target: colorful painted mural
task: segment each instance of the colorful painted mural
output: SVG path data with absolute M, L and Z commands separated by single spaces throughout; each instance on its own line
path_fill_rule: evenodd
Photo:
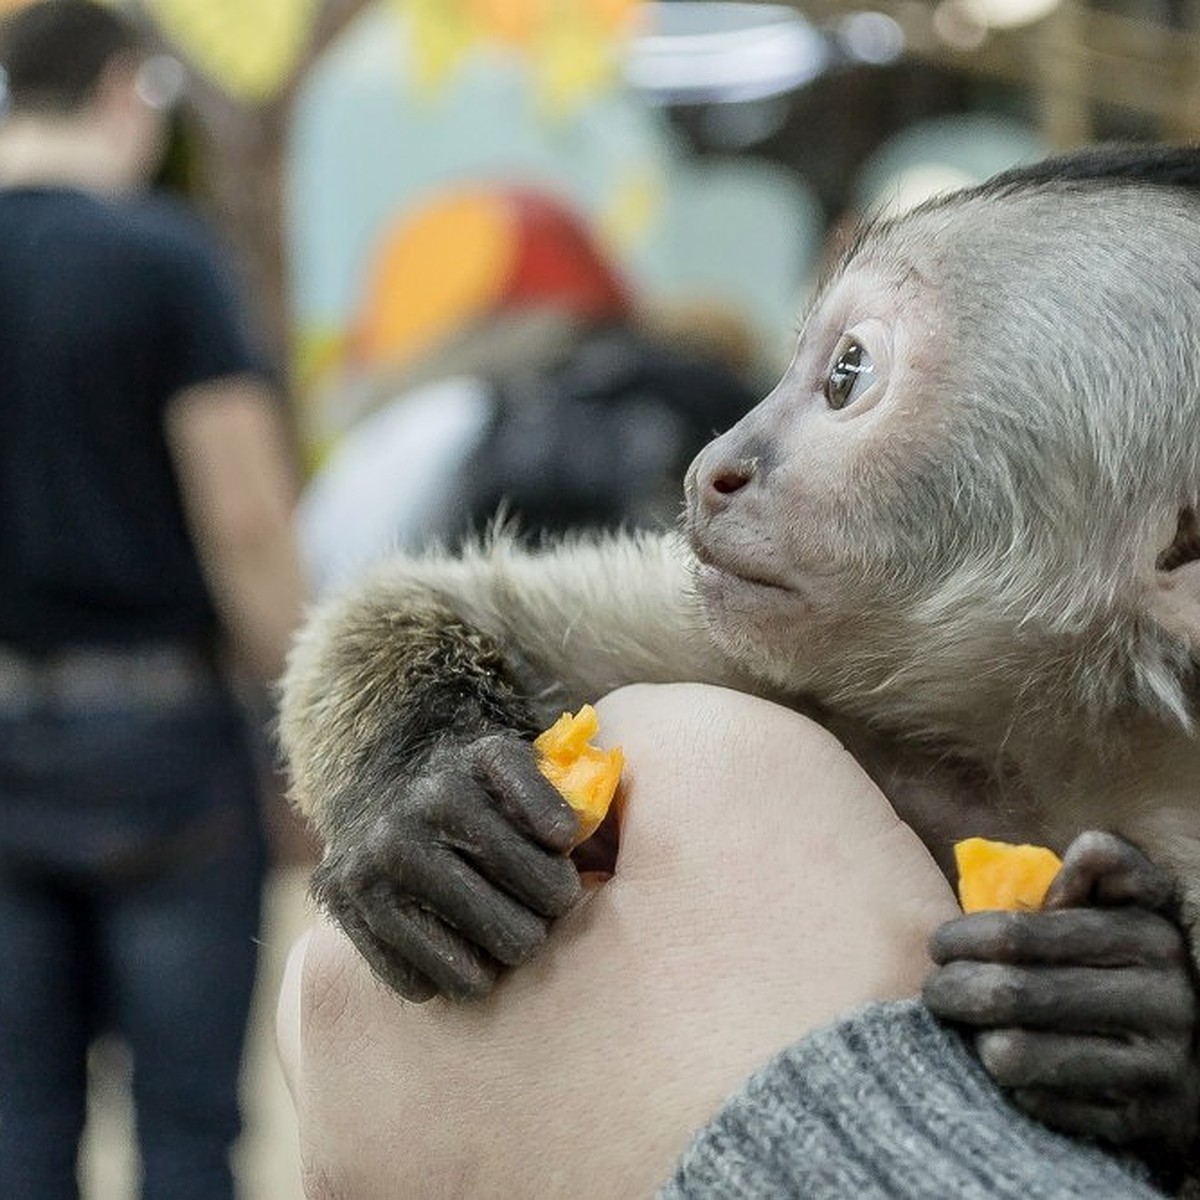
M 251 104 L 267 101 L 279 93 L 295 73 L 312 39 L 315 23 L 322 7 L 322 0 L 143 0 L 141 7 L 155 21 L 165 36 L 186 54 L 191 65 L 240 102 Z
M 313 435 L 322 443 L 336 438 L 354 410 L 340 410 L 344 372 L 353 369 L 353 345 L 365 325 L 425 319 L 415 315 L 397 316 L 396 305 L 429 306 L 392 271 L 391 315 L 370 315 L 389 235 L 444 190 L 524 185 L 559 196 L 579 216 L 640 297 L 669 306 L 694 303 L 723 308 L 772 349 L 790 334 L 800 295 L 823 234 L 823 213 L 796 172 L 752 157 L 698 159 L 680 139 L 666 111 L 621 79 L 566 111 L 548 113 L 531 81 L 529 61 L 502 38 L 476 44 L 434 94 L 415 92 L 411 82 L 422 52 L 415 28 L 389 0 L 363 12 L 308 72 L 295 96 L 285 164 L 290 307 L 297 339 L 298 377 Z M 489 264 L 497 251 L 486 210 L 475 211 L 473 232 L 458 241 L 458 255 L 471 245 L 478 258 L 472 284 L 480 296 L 496 286 Z
M 622 44 L 633 31 L 641 6 L 634 0 L 389 0 L 411 26 L 415 88 L 428 92 L 444 86 L 469 54 L 480 45 L 504 45 L 527 56 L 533 85 L 541 102 L 550 113 L 564 113 L 618 79 Z
M 527 58 L 533 83 L 550 111 L 570 107 L 612 83 L 617 76 L 621 45 L 632 29 L 640 6 L 637 0 L 382 0 L 411 26 L 414 51 L 411 83 L 425 93 L 447 85 L 459 65 L 479 46 L 501 44 Z M 269 101 L 283 91 L 303 64 L 327 8 L 335 7 L 322 0 L 99 0 L 135 10 L 151 20 L 196 69 L 238 101 L 251 104 Z M 0 0 L 0 13 L 24 7 L 31 0 Z

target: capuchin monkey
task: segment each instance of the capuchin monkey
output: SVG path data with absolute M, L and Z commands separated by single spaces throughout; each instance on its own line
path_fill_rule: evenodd
M 704 681 L 749 690 L 817 713 L 864 765 L 949 874 L 954 840 L 971 834 L 1048 844 L 1066 857 L 1044 911 L 967 916 L 935 932 L 926 1001 L 938 1015 L 973 1028 L 983 1063 L 1026 1110 L 1048 1122 L 1175 1165 L 1192 1161 L 1199 1122 L 1192 971 L 1200 925 L 1200 742 L 1196 730 L 1200 589 L 1200 151 L 1110 146 L 1017 169 L 864 230 L 820 289 L 784 378 L 757 407 L 700 453 L 688 472 L 682 530 L 529 547 L 503 531 L 461 553 L 396 558 L 316 612 L 296 644 L 282 691 L 281 732 L 295 799 L 327 844 L 314 891 L 385 983 L 412 1000 L 484 995 L 502 969 L 526 961 L 581 889 L 569 858 L 576 818 L 537 770 L 529 738 L 563 711 L 632 681 Z

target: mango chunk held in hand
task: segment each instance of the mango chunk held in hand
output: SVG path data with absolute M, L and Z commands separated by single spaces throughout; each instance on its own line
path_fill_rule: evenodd
M 579 818 L 578 844 L 590 837 L 604 820 L 619 782 L 624 760 L 620 748 L 604 750 L 588 744 L 598 731 L 598 718 L 593 706 L 585 704 L 576 714 L 564 713 L 553 725 L 534 740 L 540 771 L 563 796 Z
M 973 837 L 956 843 L 954 848 L 959 874 L 959 900 L 965 913 L 987 910 L 1035 910 L 1040 908 L 1050 884 L 1061 866 L 1061 860 L 1053 851 L 1041 846 L 1012 844 Z

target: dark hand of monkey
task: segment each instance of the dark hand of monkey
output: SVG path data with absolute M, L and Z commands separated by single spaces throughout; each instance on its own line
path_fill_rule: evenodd
M 368 825 L 357 824 L 332 844 L 314 876 L 314 893 L 355 944 L 379 978 L 406 999 L 421 1002 L 439 993 L 455 999 L 477 998 L 489 993 L 501 968 L 526 961 L 544 941 L 549 921 L 565 912 L 581 892 L 577 870 L 566 855 L 574 839 L 577 821 L 570 807 L 538 771 L 532 746 L 515 733 L 501 732 L 470 739 L 445 736 L 423 764 L 401 781 L 392 779 L 378 786 Z
M 1183 933 L 1170 917 L 1173 892 L 1169 878 L 1130 843 L 1107 833 L 1087 832 L 1073 842 L 1040 912 L 977 912 L 941 926 L 932 937 L 929 951 L 939 966 L 925 984 L 924 1001 L 937 1016 L 975 1028 L 975 1044 L 985 1068 L 1029 1114 L 1062 1131 L 1089 1136 L 1143 1153 L 1154 1166 L 1177 1168 L 1195 1144 L 1200 1110 L 1200 1079 L 1194 1050 L 1196 1003 L 1190 956 Z

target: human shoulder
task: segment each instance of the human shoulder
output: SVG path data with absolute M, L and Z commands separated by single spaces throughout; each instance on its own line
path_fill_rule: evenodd
M 181 200 L 171 196 L 155 194 L 123 202 L 121 206 L 114 206 L 114 215 L 132 238 L 136 238 L 148 249 L 158 251 L 162 256 L 183 259 L 218 260 L 222 254 L 215 232 L 200 215 Z
M 203 220 L 178 199 L 159 195 L 124 197 L 102 195 L 74 187 L 49 185 L 0 188 L 0 219 L 8 235 L 52 255 L 68 249 L 77 261 L 106 264 L 105 270 L 124 264 L 140 274 L 173 267 L 186 273 L 221 271 L 224 255 L 215 236 Z
M 120 239 L 125 267 L 136 272 L 142 292 L 157 295 L 165 311 L 182 311 L 188 324 L 194 324 L 197 310 L 241 312 L 233 255 L 212 226 L 180 199 L 154 194 L 113 205 L 113 218 L 121 227 Z
M 111 216 L 122 227 L 121 254 L 113 254 L 114 270 L 151 306 L 162 352 L 174 364 L 170 377 L 172 395 L 218 378 L 267 373 L 266 364 L 251 335 L 232 256 L 202 217 L 180 200 L 160 194 L 112 203 Z

